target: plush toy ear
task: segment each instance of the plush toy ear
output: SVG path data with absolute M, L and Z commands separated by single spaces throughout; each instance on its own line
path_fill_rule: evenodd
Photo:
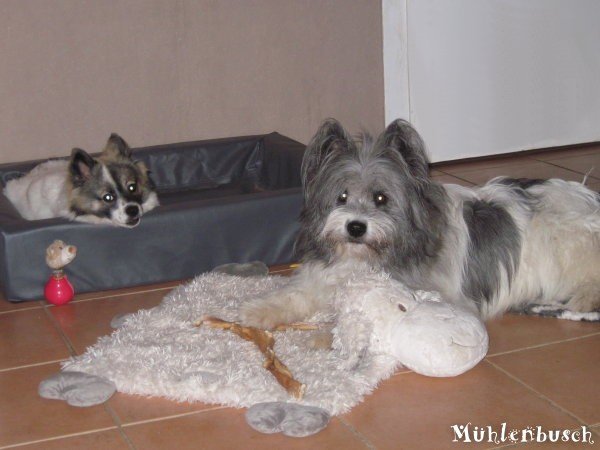
M 302 164 L 302 180 L 305 187 L 309 184 L 329 157 L 334 154 L 345 152 L 352 144 L 352 139 L 343 127 L 337 120 L 331 118 L 325 120 L 321 125 L 314 136 L 309 143 L 305 152 Z
M 429 161 L 425 149 L 424 143 L 420 135 L 412 126 L 409 122 L 401 119 L 397 119 L 391 123 L 379 137 L 376 145 L 378 148 L 399 153 L 406 164 L 410 174 L 419 179 L 427 179 L 429 175 Z
M 109 138 L 105 147 L 103 151 L 104 154 L 110 157 L 116 157 L 120 156 L 122 157 L 131 158 L 131 149 L 125 140 L 116 133 L 112 133 Z
M 69 167 L 72 182 L 75 187 L 81 187 L 86 181 L 90 179 L 93 167 L 97 164 L 96 160 L 85 151 L 75 147 L 72 151 Z

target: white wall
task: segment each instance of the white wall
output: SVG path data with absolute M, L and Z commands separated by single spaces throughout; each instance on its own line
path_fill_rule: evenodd
M 398 21 L 398 29 L 407 41 L 407 71 L 396 70 L 397 77 L 389 75 L 391 57 L 384 54 L 387 93 L 394 86 L 401 90 L 408 83 L 409 118 L 424 136 L 433 159 L 437 161 L 600 140 L 600 0 L 383 0 L 383 10 L 406 3 L 406 28 Z M 401 111 L 405 104 L 392 106 L 393 98 L 386 97 L 386 112 Z M 384 42 L 389 46 L 391 33 L 384 16 Z M 388 113 L 386 121 L 393 119 Z

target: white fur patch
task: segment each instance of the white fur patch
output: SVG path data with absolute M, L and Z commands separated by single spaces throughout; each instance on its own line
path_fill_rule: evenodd
M 5 195 L 15 207 L 23 218 L 30 220 L 38 220 L 56 217 L 70 217 L 67 193 L 68 162 L 63 160 L 52 160 L 37 166 L 28 173 L 22 177 L 8 182 L 4 190 Z

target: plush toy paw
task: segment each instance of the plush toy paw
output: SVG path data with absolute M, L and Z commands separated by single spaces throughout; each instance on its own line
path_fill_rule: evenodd
M 290 403 L 278 402 L 257 403 L 246 411 L 246 419 L 248 424 L 254 429 L 262 433 L 271 434 L 280 432 L 286 436 L 297 437 L 303 437 L 315 434 L 323 429 L 328 425 L 330 418 L 329 413 L 321 408 Z
M 65 400 L 70 406 L 85 407 L 92 406 L 103 403 L 109 399 L 116 391 L 116 386 L 108 379 L 98 376 L 72 371 L 64 371 L 53 375 L 41 382 L 38 388 L 38 392 L 41 397 L 48 399 Z
M 488 334 L 482 321 L 474 314 L 456 306 L 447 303 L 426 301 L 421 303 L 406 312 L 406 316 L 391 335 L 391 352 L 402 364 L 420 374 L 429 376 L 446 377 L 459 375 L 475 366 L 486 355 L 488 347 Z
M 123 314 L 118 314 L 113 317 L 110 323 L 111 328 L 116 329 L 118 329 L 122 327 L 125 323 L 129 317 L 133 315 L 133 313 L 121 313 Z
M 269 270 L 267 266 L 263 262 L 257 261 L 253 261 L 253 262 L 241 264 L 237 263 L 224 264 L 216 267 L 211 271 L 214 272 L 244 277 L 259 276 L 264 276 L 268 275 Z

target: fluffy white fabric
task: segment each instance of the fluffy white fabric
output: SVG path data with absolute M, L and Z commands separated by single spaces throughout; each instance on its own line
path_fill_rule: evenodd
M 229 331 L 193 327 L 193 322 L 205 315 L 217 316 L 226 320 L 236 320 L 239 302 L 250 300 L 289 283 L 287 278 L 273 277 L 244 278 L 212 273 L 198 277 L 187 285 L 181 286 L 168 295 L 159 306 L 149 310 L 142 310 L 130 316 L 122 327 L 109 336 L 103 337 L 83 354 L 63 364 L 63 370 L 76 371 L 105 377 L 114 382 L 119 392 L 152 396 L 160 396 L 179 401 L 199 401 L 238 407 L 248 407 L 260 402 L 293 400 L 262 365 L 264 357 L 252 343 L 244 341 Z M 297 379 L 307 385 L 305 396 L 301 403 L 321 407 L 333 414 L 345 413 L 376 387 L 378 381 L 391 375 L 399 364 L 393 357 L 386 355 L 365 355 L 360 366 L 349 369 L 346 358 L 338 352 L 312 349 L 308 343 L 312 332 L 304 331 L 275 332 L 277 355 L 288 367 Z M 322 316 L 313 320 L 331 320 Z
M 228 331 L 194 326 L 194 322 L 207 314 L 231 321 L 237 320 L 240 305 L 286 286 L 291 279 L 276 277 L 256 277 L 244 278 L 210 272 L 171 292 L 160 305 L 150 310 L 142 310 L 126 318 L 124 324 L 110 336 L 102 338 L 84 354 L 65 363 L 62 370 L 81 372 L 104 377 L 112 381 L 120 392 L 153 396 L 161 396 L 180 401 L 199 401 L 247 408 L 258 403 L 294 401 L 262 365 L 265 358 L 254 345 Z M 305 396 L 300 403 L 322 408 L 334 415 L 346 412 L 374 389 L 379 381 L 390 376 L 402 361 L 417 372 L 437 376 L 457 375 L 471 368 L 485 355 L 487 348 L 487 332 L 477 317 L 440 301 L 436 294 L 410 290 L 383 273 L 350 273 L 336 288 L 330 301 L 336 316 L 319 313 L 310 320 L 317 323 L 335 320 L 333 350 L 315 349 L 309 344 L 315 332 L 290 330 L 275 333 L 275 352 L 298 380 L 306 385 Z

